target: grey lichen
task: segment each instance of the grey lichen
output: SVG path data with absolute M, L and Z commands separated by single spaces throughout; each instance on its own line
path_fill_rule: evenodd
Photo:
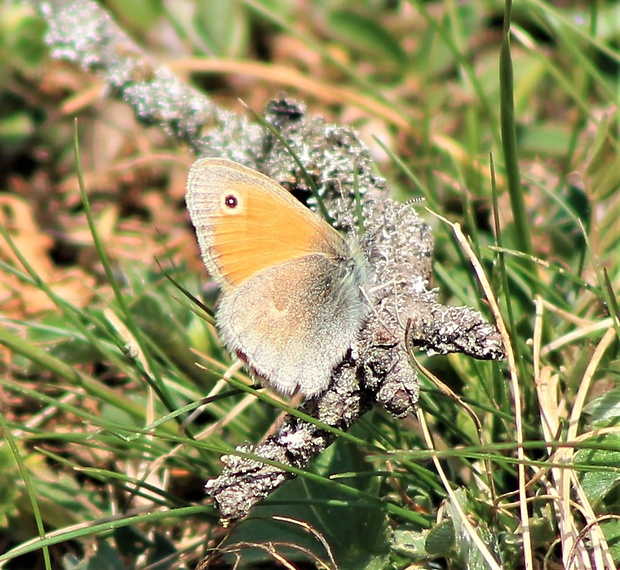
M 248 149 L 260 143 L 262 128 L 219 107 L 201 93 L 182 82 L 165 67 L 157 65 L 139 47 L 96 2 L 81 0 L 47 0 L 40 2 L 32 2 L 46 19 L 48 26 L 46 41 L 53 57 L 74 62 L 87 72 L 95 73 L 103 79 L 107 87 L 109 96 L 123 101 L 132 107 L 137 119 L 146 125 L 158 125 L 171 137 L 190 145 L 197 154 L 219 156 L 221 151 L 236 149 L 240 139 Z

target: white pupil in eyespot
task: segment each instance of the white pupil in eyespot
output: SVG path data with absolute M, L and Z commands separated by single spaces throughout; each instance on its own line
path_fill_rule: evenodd
M 233 209 L 237 207 L 238 203 L 238 199 L 233 195 L 227 195 L 225 198 L 224 202 L 227 208 Z

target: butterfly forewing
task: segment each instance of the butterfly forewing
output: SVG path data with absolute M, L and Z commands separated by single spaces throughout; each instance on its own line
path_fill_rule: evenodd
M 264 269 L 299 257 L 319 253 L 335 258 L 348 256 L 346 241 L 328 224 L 299 203 L 285 190 L 269 178 L 224 159 L 202 159 L 194 164 L 188 177 L 187 202 L 191 218 L 196 229 L 204 260 L 211 274 L 224 286 L 237 286 Z M 252 174 L 252 185 L 247 182 L 248 172 Z

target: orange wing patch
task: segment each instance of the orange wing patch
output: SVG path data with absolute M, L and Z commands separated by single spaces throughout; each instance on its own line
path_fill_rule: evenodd
M 277 191 L 242 183 L 221 190 L 220 212 L 213 216 L 211 255 L 224 280 L 232 286 L 237 286 L 260 271 L 287 261 L 314 253 L 322 253 L 333 256 L 338 254 L 340 248 L 334 247 L 339 240 L 345 241 L 333 228 L 301 205 L 283 198 L 280 193 L 286 191 L 272 182 Z M 237 208 L 226 208 L 225 200 L 237 199 Z

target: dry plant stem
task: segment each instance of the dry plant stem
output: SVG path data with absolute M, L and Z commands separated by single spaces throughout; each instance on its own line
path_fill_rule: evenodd
M 476 429 L 478 436 L 480 445 L 484 446 L 486 443 L 484 438 L 482 424 L 472 408 L 457 394 L 453 391 L 429 370 L 422 365 L 415 357 L 412 353 L 411 358 L 416 368 L 422 375 L 428 379 L 447 397 L 454 399 L 465 411 L 469 416 Z M 488 486 L 493 504 L 497 504 L 497 499 L 494 481 L 491 461 L 485 457 L 484 463 L 487 479 L 486 483 Z M 418 416 L 421 414 L 418 409 Z
M 577 432 L 579 425 L 579 419 L 582 415 L 586 397 L 596 370 L 605 352 L 614 341 L 616 337 L 615 327 L 610 326 L 596 348 L 586 370 L 571 412 L 567 434 L 567 441 L 574 441 L 577 437 Z M 579 502 L 589 515 L 588 522 L 593 522 L 596 516 L 580 484 L 573 469 L 561 469 L 561 486 L 560 486 L 564 509 L 564 516 L 569 518 L 570 500 L 572 496 L 571 489 L 576 488 Z M 613 568 L 608 545 L 600 526 L 594 524 L 590 529 L 590 537 L 594 546 L 595 561 L 597 562 L 597 568 Z M 585 560 L 589 560 L 589 549 L 584 540 L 577 540 L 570 550 L 566 548 L 563 552 L 563 559 L 567 568 L 571 566 L 575 557 L 579 556 Z M 558 460 L 568 464 L 572 463 L 573 455 L 573 450 L 565 447 L 558 456 Z M 602 554 L 606 553 L 607 561 L 612 565 L 603 565 Z M 575 522 L 571 515 L 571 526 L 575 526 Z M 577 539 L 579 535 L 571 535 L 571 538 Z
M 482 540 L 473 526 L 458 499 L 452 489 L 450 481 L 444 470 L 437 456 L 433 454 L 432 458 L 433 462 L 451 502 L 452 507 L 459 517 L 459 522 L 467 532 L 486 562 L 489 568 L 493 570 L 500 570 L 501 568 L 499 564 Z M 436 449 L 429 429 L 422 410 L 417 409 L 417 416 L 428 448 L 434 450 Z M 454 521 L 456 530 L 456 526 L 457 521 Z
M 534 569 L 532 543 L 526 492 L 527 480 L 525 468 L 526 460 L 523 444 L 524 438 L 523 433 L 522 402 L 515 357 L 508 332 L 503 320 L 499 307 L 482 266 L 476 257 L 467 239 L 461 230 L 459 224 L 450 224 L 457 239 L 466 252 L 489 303 L 502 339 L 510 374 L 515 416 L 516 438 L 517 448 L 519 487 L 519 499 L 522 529 L 524 565 L 527 569 Z
M 336 103 L 354 106 L 379 119 L 392 124 L 400 130 L 421 136 L 415 129 L 410 119 L 397 112 L 393 107 L 365 96 L 358 91 L 330 83 L 322 82 L 303 73 L 284 66 L 253 61 L 249 62 L 236 60 L 218 59 L 199 59 L 194 58 L 187 60 L 175 60 L 170 64 L 173 71 L 194 72 L 200 72 L 210 74 L 224 73 L 242 75 L 268 81 L 272 84 L 278 84 L 284 88 L 292 88 L 305 94 L 316 97 L 325 103 Z
M 418 399 L 418 379 L 408 360 L 408 350 L 418 347 L 431 353 L 461 352 L 482 359 L 501 359 L 504 354 L 500 334 L 476 311 L 467 307 L 444 307 L 437 302 L 437 291 L 431 289 L 432 234 L 411 206 L 393 203 L 385 181 L 375 175 L 370 154 L 353 130 L 307 116 L 303 106 L 282 97 L 269 103 L 264 119 L 273 126 L 272 130 L 250 122 L 216 106 L 205 96 L 176 79 L 167 69 L 156 66 L 95 2 L 75 0 L 34 2 L 49 23 L 48 41 L 53 57 L 71 60 L 103 78 L 109 89 L 109 95 L 128 103 L 142 123 L 160 125 L 168 135 L 191 146 L 197 154 L 228 158 L 260 171 L 303 196 L 314 196 L 310 186 L 314 186 L 336 228 L 347 233 L 358 233 L 358 196 L 366 232 L 359 243 L 373 268 L 371 289 L 367 293 L 372 312 L 346 359 L 335 370 L 328 391 L 301 406 L 301 410 L 325 424 L 346 431 L 371 407 L 378 404 L 398 418 L 410 413 Z M 285 466 L 302 469 L 336 438 L 330 430 L 288 415 L 277 432 L 258 445 L 239 448 L 239 455 L 253 451 L 254 460 L 232 455 L 223 458 L 225 468 L 222 474 L 208 483 L 208 490 L 216 502 L 223 520 L 238 519 L 292 476 Z M 281 463 L 284 468 L 264 464 L 262 458 Z M 306 202 L 316 210 L 316 201 L 311 197 Z
M 574 471 L 569 467 L 573 459 L 573 448 L 561 447 L 552 452 L 554 446 L 547 449 L 552 453 L 550 461 L 555 464 L 564 464 L 565 468 L 555 467 L 551 469 L 552 480 L 547 480 L 546 484 L 549 494 L 553 498 L 560 528 L 563 561 L 566 567 L 610 569 L 615 567 L 607 542 L 597 520 L 596 515 Z M 562 407 L 558 402 L 557 375 L 552 375 L 549 367 L 540 368 L 539 361 L 541 353 L 541 335 L 543 316 L 543 301 L 538 297 L 536 301 L 537 315 L 533 346 L 534 354 L 534 371 L 545 441 L 556 445 Z M 611 321 L 607 331 L 597 347 L 586 370 L 571 412 L 566 438 L 566 442 L 574 442 L 580 439 L 577 434 L 578 424 L 593 375 L 605 351 L 616 336 Z M 579 531 L 579 525 L 574 516 L 574 508 L 579 505 L 579 515 L 587 521 L 586 529 Z M 590 545 L 585 543 L 586 534 L 590 539 Z M 573 496 L 577 496 L 577 506 L 573 502 Z
M 311 525 L 303 521 L 291 518 L 274 515 L 273 520 L 279 521 L 287 523 L 291 525 L 299 527 L 315 539 L 324 549 L 329 558 L 331 566 L 322 565 L 326 568 L 337 568 L 336 562 L 331 548 L 326 538 Z

